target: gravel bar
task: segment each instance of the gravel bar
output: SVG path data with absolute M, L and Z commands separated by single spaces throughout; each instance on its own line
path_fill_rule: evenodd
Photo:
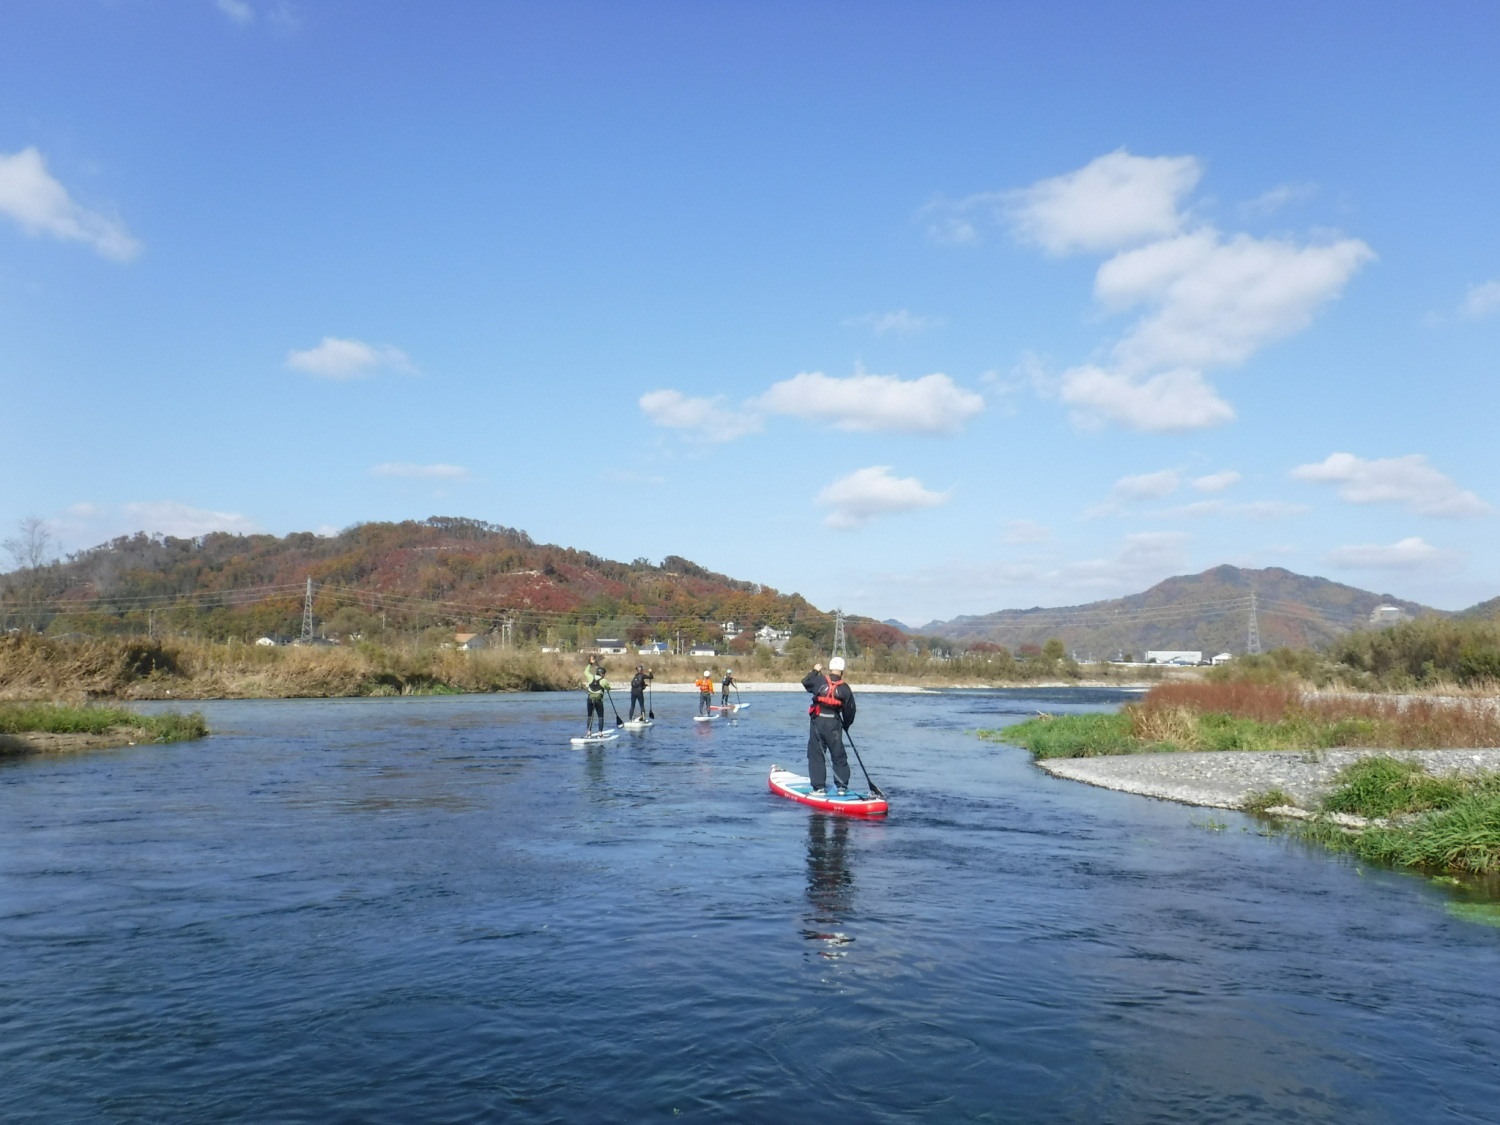
M 1334 787 L 1333 778 L 1343 766 L 1366 757 L 1381 756 L 1422 761 L 1428 772 L 1436 774 L 1500 771 L 1500 748 L 1419 750 L 1344 749 L 1309 751 L 1233 751 L 1145 754 L 1040 760 L 1036 765 L 1054 776 L 1115 790 L 1198 806 L 1238 810 L 1249 797 L 1277 786 L 1289 794 L 1301 809 L 1316 809 L 1323 797 Z

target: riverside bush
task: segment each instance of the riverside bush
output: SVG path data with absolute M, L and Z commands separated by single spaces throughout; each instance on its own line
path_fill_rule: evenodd
M 145 715 L 125 709 L 88 706 L 79 707 L 47 703 L 0 703 L 0 734 L 50 733 L 103 735 L 122 727 L 137 732 L 153 740 L 166 742 L 207 736 L 208 729 L 201 713 Z

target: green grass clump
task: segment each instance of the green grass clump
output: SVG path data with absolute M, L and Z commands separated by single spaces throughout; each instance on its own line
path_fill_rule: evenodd
M 1444 810 L 1428 814 L 1406 826 L 1367 829 L 1355 838 L 1355 849 L 1367 859 L 1405 867 L 1416 867 L 1483 874 L 1500 871 L 1500 788 L 1489 784 L 1476 787 Z
M 1027 748 L 1037 759 L 1079 757 L 1135 753 L 1143 748 L 1132 740 L 1130 720 L 1123 714 L 1091 713 L 1059 717 L 1045 716 L 997 730 L 982 730 L 976 733 L 982 738 L 1012 743 Z
M 1352 763 L 1341 770 L 1335 779 L 1338 787 L 1324 799 L 1325 811 L 1352 814 L 1369 818 L 1386 818 L 1450 807 L 1460 800 L 1472 785 L 1457 777 L 1438 777 L 1427 772 L 1421 762 L 1384 757 L 1371 757 Z
M 185 714 L 172 712 L 156 715 L 144 715 L 127 709 L 90 706 L 77 707 L 51 703 L 0 703 L 0 734 L 16 735 L 30 733 L 79 734 L 103 735 L 120 728 L 140 733 L 142 739 L 166 742 L 204 737 L 210 732 L 200 712 Z
M 1295 806 L 1296 802 L 1294 798 L 1279 786 L 1274 786 L 1266 790 L 1250 795 L 1241 806 L 1244 811 L 1256 814 L 1264 814 L 1271 808 L 1283 806 Z

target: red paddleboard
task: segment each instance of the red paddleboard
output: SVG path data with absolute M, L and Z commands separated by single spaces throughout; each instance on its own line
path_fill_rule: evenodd
M 769 787 L 773 793 L 822 811 L 867 817 L 882 817 L 888 814 L 887 800 L 854 789 L 848 789 L 842 797 L 832 788 L 823 796 L 812 796 L 808 777 L 788 772 L 773 764 L 769 777 Z

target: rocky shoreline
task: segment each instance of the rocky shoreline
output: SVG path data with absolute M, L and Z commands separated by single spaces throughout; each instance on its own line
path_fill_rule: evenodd
M 1054 776 L 1119 791 L 1208 808 L 1241 809 L 1252 797 L 1277 787 L 1293 798 L 1294 804 L 1266 810 L 1279 815 L 1306 816 L 1318 808 L 1323 797 L 1334 788 L 1334 777 L 1344 766 L 1364 758 L 1379 756 L 1421 761 L 1430 774 L 1500 772 L 1500 748 L 1419 750 L 1340 749 L 1298 752 L 1260 751 L 1174 752 L 1040 760 L 1035 764 Z

